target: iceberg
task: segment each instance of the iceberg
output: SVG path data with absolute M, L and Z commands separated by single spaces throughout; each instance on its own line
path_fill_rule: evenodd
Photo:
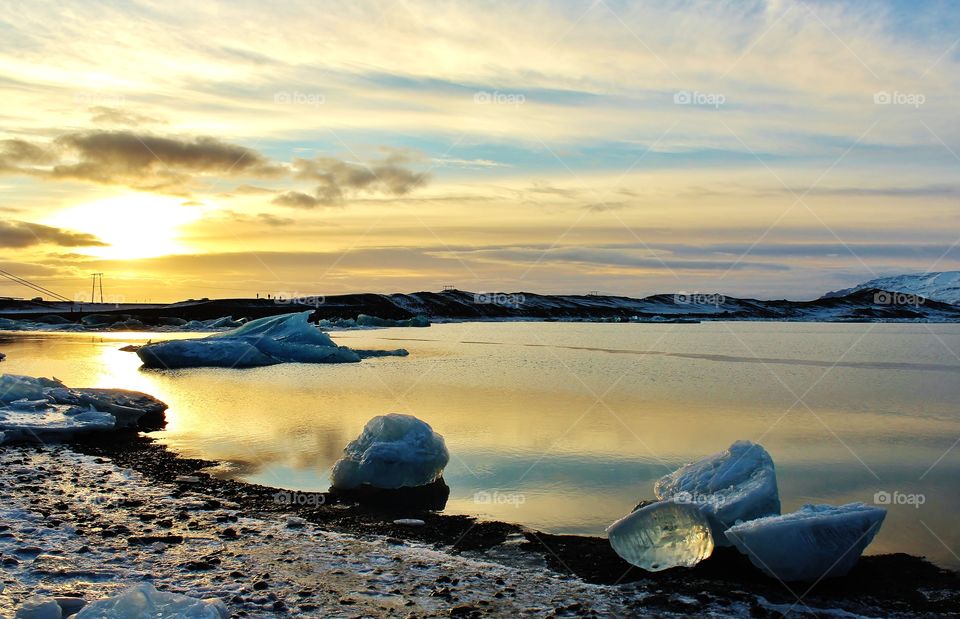
M 251 321 L 234 330 L 197 339 L 165 341 L 141 346 L 136 352 L 146 367 L 172 369 L 198 367 L 218 367 L 237 368 L 258 367 L 290 362 L 309 363 L 341 363 L 358 362 L 363 356 L 390 355 L 402 356 L 407 354 L 406 350 L 384 351 L 356 351 L 336 345 L 327 334 L 309 323 L 310 311 L 263 318 Z
M 733 526 L 725 532 L 727 539 L 757 567 L 768 574 L 783 581 L 815 581 L 822 578 L 844 576 L 852 569 L 881 526 L 887 510 L 859 503 L 851 503 L 840 506 L 806 504 L 798 511 L 788 514 L 763 518 Z
M 421 316 L 417 316 L 407 319 L 387 319 L 363 314 L 359 314 L 355 320 L 355 324 L 360 327 L 416 327 L 421 328 L 430 326 L 429 320 Z
M 428 485 L 438 480 L 450 458 L 443 438 L 426 423 L 410 415 L 398 414 L 390 414 L 375 417 L 366 424 L 360 436 L 345 447 L 343 456 L 335 463 L 332 473 L 332 488 L 348 490 L 366 485 L 381 489 L 394 489 Z
M 657 499 L 691 503 L 700 506 L 709 521 L 716 545 L 728 546 L 732 544 L 722 533 L 740 522 L 781 513 L 774 464 L 771 457 L 763 447 L 748 441 L 737 441 L 725 451 L 687 465 L 657 481 L 654 489 Z
M 137 426 L 144 416 L 162 414 L 167 408 L 164 403 L 148 395 L 132 391 L 108 389 L 69 389 L 58 380 L 5 374 L 0 376 L 0 444 L 6 441 L 55 439 L 90 432 L 108 431 Z
M 125 591 L 116 596 L 96 601 L 87 605 L 75 615 L 75 619 L 128 619 L 132 618 L 143 619 L 229 619 L 230 614 L 223 602 L 215 598 L 202 600 L 184 595 L 159 591 L 149 584 L 141 584 Z
M 668 501 L 653 503 L 637 510 L 610 525 L 607 529 L 609 543 L 616 553 L 627 562 L 648 571 L 659 571 L 677 566 L 691 567 L 710 556 L 714 548 L 714 540 L 707 517 L 697 505 Z

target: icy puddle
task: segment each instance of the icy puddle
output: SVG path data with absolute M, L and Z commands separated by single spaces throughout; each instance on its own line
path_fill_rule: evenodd
M 169 404 L 167 430 L 152 434 L 183 455 L 226 462 L 219 474 L 266 485 L 311 491 L 328 489 L 332 466 L 370 418 L 390 412 L 410 414 L 428 423 L 445 438 L 451 457 L 444 476 L 451 492 L 444 511 L 525 524 L 545 532 L 602 535 L 605 528 L 652 494 L 653 482 L 684 464 L 719 451 L 740 438 L 762 443 L 774 460 L 785 514 L 807 503 L 876 503 L 888 509 L 887 519 L 867 553 L 905 552 L 929 557 L 940 565 L 960 568 L 960 530 L 954 524 L 960 505 L 956 479 L 960 479 L 960 356 L 960 325 L 763 323 L 641 324 L 531 323 L 466 323 L 330 333 L 336 344 L 358 350 L 408 349 L 409 357 L 366 359 L 360 363 L 333 365 L 288 364 L 254 369 L 141 370 L 137 355 L 118 350 L 123 346 L 187 334 L 31 334 L 1 336 L 2 372 L 55 377 L 74 387 L 122 387 L 147 392 Z

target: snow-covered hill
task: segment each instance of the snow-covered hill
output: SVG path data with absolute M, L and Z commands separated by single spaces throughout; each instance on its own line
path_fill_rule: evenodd
M 952 304 L 960 304 L 960 271 L 946 271 L 917 274 L 907 274 L 874 279 L 860 284 L 851 288 L 828 293 L 823 298 L 843 297 L 855 292 L 867 289 L 877 289 L 886 291 L 917 295 L 929 299 Z

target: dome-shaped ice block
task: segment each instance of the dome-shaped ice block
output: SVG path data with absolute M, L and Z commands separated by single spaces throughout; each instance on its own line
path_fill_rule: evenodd
M 853 503 L 840 506 L 806 504 L 798 511 L 788 514 L 749 521 L 730 528 L 724 534 L 742 553 L 748 556 L 753 564 L 768 574 L 783 581 L 815 581 L 822 578 L 843 576 L 850 571 L 881 526 L 886 514 L 886 510 L 861 503 Z
M 690 567 L 710 556 L 715 545 L 706 516 L 698 507 L 690 504 L 671 502 L 655 502 L 637 510 L 610 525 L 607 530 L 608 539 L 615 552 L 628 563 L 649 571 L 658 571 L 679 566 Z

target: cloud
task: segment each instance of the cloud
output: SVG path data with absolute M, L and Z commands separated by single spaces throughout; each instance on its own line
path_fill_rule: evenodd
M 276 197 L 272 202 L 278 205 L 294 208 L 311 209 L 325 203 L 311 195 L 296 191 L 288 191 Z
M 15 221 L 0 221 L 0 248 L 12 249 L 44 244 L 51 244 L 63 247 L 81 247 L 106 246 L 107 244 L 90 234 L 76 232 L 29 222 Z
M 96 124 L 107 124 L 137 126 L 151 124 L 159 124 L 164 123 L 164 121 L 128 110 L 103 106 L 89 107 L 89 111 L 93 113 L 91 121 Z
M 38 165 L 50 164 L 56 160 L 56 155 L 49 149 L 21 139 L 0 140 L 0 173 L 21 172 Z
M 402 196 L 428 182 L 427 174 L 413 171 L 404 165 L 412 160 L 408 151 L 389 151 L 386 157 L 369 165 L 359 164 L 328 157 L 318 157 L 313 159 L 295 158 L 293 164 L 294 175 L 297 179 L 320 181 L 312 195 L 296 191 L 287 192 L 272 200 L 275 204 L 296 208 L 308 209 L 320 206 L 332 206 L 342 204 L 347 196 L 359 194 L 374 194 L 394 196 Z
M 270 226 L 277 227 L 294 225 L 297 222 L 291 218 L 284 218 L 268 213 L 259 213 L 257 217 L 263 223 Z
M 170 138 L 124 131 L 92 131 L 62 136 L 56 140 L 57 145 L 77 158 L 77 162 L 56 164 L 50 172 L 51 177 L 90 181 L 95 183 L 124 185 L 138 189 L 158 190 L 185 189 L 194 176 L 202 174 L 276 176 L 283 172 L 282 168 L 272 163 L 259 152 L 243 146 L 227 143 L 211 137 L 198 137 L 191 139 Z
M 617 210 L 621 210 L 629 206 L 628 202 L 619 201 L 614 202 L 598 202 L 585 205 L 581 208 L 591 212 L 604 212 Z

